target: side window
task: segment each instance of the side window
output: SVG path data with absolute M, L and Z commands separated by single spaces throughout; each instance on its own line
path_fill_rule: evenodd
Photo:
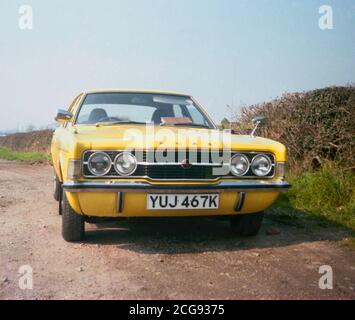
M 176 104 L 174 104 L 173 107 L 174 116 L 178 118 L 182 118 L 184 117 L 181 106 Z
M 188 112 L 189 112 L 194 123 L 199 124 L 205 125 L 207 124 L 203 116 L 194 106 L 189 106 L 189 105 L 187 106 Z

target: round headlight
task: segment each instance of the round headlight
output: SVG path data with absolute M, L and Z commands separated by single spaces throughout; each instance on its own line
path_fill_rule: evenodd
M 137 167 L 137 161 L 135 156 L 128 152 L 123 152 L 119 154 L 118 154 L 115 159 L 114 166 L 117 173 L 123 176 L 127 176 L 133 174 Z
M 250 167 L 248 158 L 244 155 L 242 154 L 238 154 L 232 157 L 230 165 L 231 173 L 236 176 L 241 176 L 245 175 L 248 172 L 249 168 Z
M 269 174 L 272 168 L 272 164 L 270 158 L 265 155 L 261 154 L 254 157 L 251 164 L 252 171 L 255 175 L 260 176 L 265 176 Z
M 103 152 L 95 152 L 89 157 L 88 162 L 88 168 L 91 173 L 96 176 L 103 176 L 107 174 L 111 169 L 112 163 L 111 159 L 107 153 Z

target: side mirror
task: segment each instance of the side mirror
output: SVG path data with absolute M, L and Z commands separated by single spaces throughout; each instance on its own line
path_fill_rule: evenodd
M 264 122 L 268 119 L 267 118 L 266 116 L 256 116 L 252 121 L 255 126 L 251 133 L 251 137 L 254 137 L 255 135 L 255 133 L 260 123 Z
M 72 113 L 62 109 L 59 109 L 55 118 L 56 121 L 60 123 L 63 123 L 69 121 L 73 118 L 73 114 Z
M 267 120 L 267 117 L 265 116 L 255 116 L 257 117 L 253 118 L 253 124 L 259 124 Z

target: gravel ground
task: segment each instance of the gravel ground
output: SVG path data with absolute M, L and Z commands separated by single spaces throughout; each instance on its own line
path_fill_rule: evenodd
M 267 218 L 259 235 L 252 238 L 241 238 L 232 234 L 227 222 L 202 218 L 132 220 L 100 225 L 87 225 L 87 240 L 83 243 L 71 244 L 63 241 L 60 234 L 61 218 L 57 213 L 57 205 L 52 196 L 52 168 L 47 165 L 32 165 L 1 161 L 0 166 L 0 299 L 333 299 L 355 299 L 355 250 L 340 247 L 339 241 L 348 235 L 348 231 L 339 229 L 305 228 L 280 223 Z M 320 276 L 318 268 L 323 265 L 329 265 L 333 268 L 334 281 L 333 290 L 320 290 L 318 284 Z M 19 288 L 19 268 L 23 265 L 30 265 L 33 271 L 33 290 L 23 290 Z

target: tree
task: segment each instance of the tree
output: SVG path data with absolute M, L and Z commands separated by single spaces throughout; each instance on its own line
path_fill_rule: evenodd
M 223 118 L 223 120 L 221 122 L 221 128 L 224 129 L 230 129 L 231 125 L 230 127 L 230 122 L 227 118 Z

